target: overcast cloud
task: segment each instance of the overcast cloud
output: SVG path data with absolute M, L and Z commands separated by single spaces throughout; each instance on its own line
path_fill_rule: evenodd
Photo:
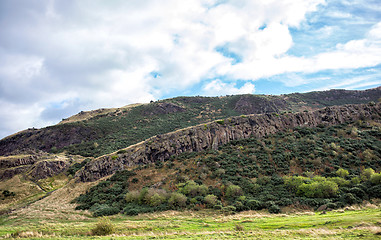
M 80 111 L 108 107 L 118 107 L 133 103 L 143 102 L 181 95 L 205 95 L 210 96 L 246 93 L 270 93 L 275 94 L 299 91 L 322 90 L 333 88 L 362 89 L 381 85 L 381 7 L 376 0 L 358 0 L 354 1 L 336 0 L 197 0 L 188 1 L 168 0 L 102 0 L 0 0 L 0 138 L 29 127 L 40 127 L 55 123 Z

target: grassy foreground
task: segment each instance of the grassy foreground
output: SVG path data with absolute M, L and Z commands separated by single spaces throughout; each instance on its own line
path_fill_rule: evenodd
M 75 213 L 68 213 L 71 217 L 65 219 L 58 217 L 46 218 L 42 216 L 34 215 L 34 217 L 10 216 L 0 218 L 0 238 L 5 239 L 19 238 L 36 239 L 381 239 L 381 207 L 369 204 L 364 207 L 353 207 L 342 210 L 337 210 L 324 214 L 309 212 L 282 214 L 272 214 L 250 211 L 228 216 L 211 211 L 185 212 L 170 211 L 159 213 L 144 214 L 133 217 L 118 215 L 109 218 L 114 227 L 114 234 L 106 236 L 91 236 L 90 233 L 97 223 L 97 219 L 92 217 L 85 212 Z

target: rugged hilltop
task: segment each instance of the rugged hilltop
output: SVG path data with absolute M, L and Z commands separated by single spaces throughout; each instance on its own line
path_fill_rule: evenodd
M 199 124 L 235 116 L 254 114 L 295 112 L 310 111 L 329 106 L 348 104 L 356 104 L 367 103 L 371 101 L 377 102 L 381 95 L 381 87 L 363 91 L 333 90 L 300 94 L 300 93 L 276 96 L 268 95 L 239 95 L 220 97 L 180 97 L 153 102 L 148 104 L 139 104 L 113 109 L 103 109 L 87 112 L 82 112 L 72 117 L 63 120 L 60 124 L 40 129 L 29 129 L 0 140 L 0 155 L 11 155 L 21 150 L 40 150 L 52 153 L 59 153 L 64 151 L 71 154 L 89 157 L 95 157 L 110 153 L 137 143 L 159 134 L 163 134 Z
M 237 140 L 255 137 L 260 137 L 293 128 L 298 127 L 315 127 L 319 125 L 324 127 L 362 120 L 379 120 L 381 117 L 381 103 L 376 104 L 370 104 L 350 105 L 329 107 L 311 112 L 307 111 L 293 114 L 287 113 L 281 114 L 275 113 L 244 115 L 208 123 L 153 137 L 145 141 L 121 150 L 116 153 L 101 157 L 88 163 L 77 175 L 82 181 L 93 181 L 116 172 L 132 166 L 152 164 L 158 161 L 163 162 L 169 160 L 171 156 L 186 152 L 198 152 L 211 149 L 216 150 L 222 145 L 232 141 Z

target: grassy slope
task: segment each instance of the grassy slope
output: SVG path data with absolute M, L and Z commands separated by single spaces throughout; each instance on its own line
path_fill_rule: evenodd
M 306 212 L 272 215 L 260 212 L 249 211 L 234 215 L 222 215 L 217 212 L 206 211 L 196 212 L 183 212 L 169 211 L 157 214 L 146 214 L 134 217 L 128 217 L 120 215 L 112 217 L 111 221 L 115 228 L 115 233 L 111 239 L 359 239 L 377 239 L 381 231 L 380 223 L 381 215 L 380 207 L 369 203 L 367 207 L 354 207 L 350 209 L 333 211 L 323 215 L 318 213 Z M 96 223 L 97 219 L 88 217 L 85 213 L 81 215 L 77 214 L 78 219 L 64 219 L 54 215 L 50 218 L 43 218 L 37 215 L 32 218 L 23 218 L 19 216 L 7 218 L 1 217 L 0 236 L 6 237 L 16 233 L 20 236 L 27 236 L 31 239 L 94 239 L 89 233 Z M 98 239 L 110 239 L 110 236 L 95 238 Z

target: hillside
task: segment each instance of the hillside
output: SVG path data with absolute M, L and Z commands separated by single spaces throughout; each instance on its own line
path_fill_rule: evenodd
M 94 222 L 94 217 L 115 215 L 119 234 L 140 234 L 138 229 L 123 230 L 118 218 L 131 224 L 130 216 L 138 214 L 167 211 L 198 211 L 202 213 L 228 215 L 245 211 L 259 211 L 263 214 L 302 211 L 329 211 L 365 202 L 369 205 L 376 206 L 381 196 L 381 103 L 368 100 L 378 100 L 380 88 L 363 91 L 336 90 L 325 92 L 271 96 L 242 95 L 217 98 L 195 97 L 182 97 L 146 104 L 115 109 L 106 109 L 80 113 L 54 126 L 26 131 L 0 140 L 5 153 L 0 158 L 0 221 L 4 224 L 0 236 L 16 237 L 22 235 L 39 238 L 52 234 L 83 238 L 89 235 L 89 223 Z M 356 220 L 359 224 L 365 222 L 376 228 L 379 223 L 374 221 L 380 213 L 373 210 L 371 217 L 362 211 L 364 219 Z M 79 219 L 84 223 L 74 233 L 55 224 L 65 221 L 70 225 Z M 75 141 L 79 139 L 84 142 L 65 146 L 66 141 Z M 141 215 L 134 220 L 140 221 L 144 217 L 151 219 L 157 216 Z M 339 106 L 325 106 L 331 103 L 353 103 Z M 50 153 L 41 150 L 53 143 Z M 379 226 L 373 233 L 366 231 L 367 237 L 378 233 Z M 250 225 L 244 221 L 236 229 Z M 49 225 L 34 224 L 43 221 Z M 28 234 L 31 223 L 34 230 Z M 319 224 L 327 226 L 327 221 Z M 179 212 L 170 212 L 177 216 Z
M 183 129 L 166 134 L 155 136 L 139 143 L 120 150 L 111 154 L 100 157 L 86 164 L 76 176 L 83 181 L 93 181 L 116 172 L 135 165 L 145 165 L 151 163 L 162 162 L 166 161 L 171 157 L 184 152 L 199 152 L 211 149 L 215 150 L 220 146 L 234 140 L 238 140 L 253 137 L 261 137 L 281 131 L 285 131 L 297 127 L 315 127 L 320 126 L 325 127 L 352 122 L 360 120 L 378 120 L 381 116 L 381 103 L 376 104 L 365 104 L 328 107 L 311 112 L 291 113 L 277 114 L 279 113 L 243 115 L 215 121 Z
M 114 109 L 103 109 L 87 112 L 83 112 L 64 120 L 60 124 L 40 129 L 29 129 L 0 140 L 0 155 L 9 155 L 28 150 L 41 150 L 46 152 L 55 153 L 63 152 L 90 157 L 95 157 L 110 153 L 147 139 L 152 136 L 171 132 L 176 130 L 219 119 L 249 114 L 275 113 L 309 111 L 323 107 L 341 104 L 352 104 L 367 103 L 371 101 L 377 102 L 381 95 L 381 87 L 362 91 L 335 90 L 300 94 L 292 94 L 276 96 L 266 95 L 240 95 L 221 97 L 179 97 L 171 99 L 162 100 L 148 104 L 128 106 Z
M 189 209 L 198 210 L 208 208 L 216 209 L 228 213 L 239 211 L 267 209 L 273 213 L 277 213 L 288 207 L 300 209 L 320 209 L 319 211 L 338 208 L 381 197 L 381 125 L 380 116 L 376 119 L 364 121 L 358 120 L 350 124 L 346 123 L 328 127 L 320 126 L 311 128 L 299 127 L 258 138 L 251 138 L 232 141 L 218 148 L 200 152 L 187 152 L 163 161 L 158 161 L 118 171 L 108 179 L 102 181 L 75 200 L 79 205 L 76 209 L 89 209 L 95 216 L 112 215 L 121 212 L 128 215 L 173 209 Z

